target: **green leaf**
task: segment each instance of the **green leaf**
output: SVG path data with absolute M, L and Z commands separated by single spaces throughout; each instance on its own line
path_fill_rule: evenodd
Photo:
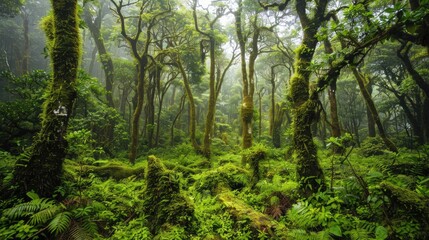
M 27 192 L 26 195 L 33 200 L 38 199 L 39 199 L 39 198 L 38 194 L 33 191 L 29 191 L 31 192 Z
M 382 226 L 377 226 L 375 230 L 376 239 L 378 240 L 382 240 L 387 239 L 388 235 L 388 232 L 386 228 Z
M 335 236 L 341 237 L 342 235 L 342 231 L 340 227 L 341 226 L 335 225 L 329 228 L 329 233 Z

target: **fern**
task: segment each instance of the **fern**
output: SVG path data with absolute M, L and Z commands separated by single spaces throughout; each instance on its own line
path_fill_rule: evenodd
M 45 223 L 54 217 L 61 209 L 61 207 L 57 205 L 52 205 L 37 212 L 32 215 L 31 215 L 30 219 L 29 224 L 34 225 L 43 224 Z
M 62 212 L 56 215 L 54 219 L 49 223 L 48 227 L 49 231 L 56 235 L 57 235 L 64 232 L 66 230 L 67 230 L 70 224 L 72 214 L 70 212 L 64 211 L 66 212 Z
M 12 219 L 16 219 L 33 215 L 35 215 L 33 214 L 42 210 L 54 208 L 56 205 L 55 206 L 55 201 L 48 199 L 43 198 L 41 199 L 34 199 L 29 202 L 22 203 L 14 206 L 11 208 L 5 210 L 4 213 L 5 216 Z M 44 216 L 37 216 L 40 220 L 44 222 L 45 222 L 50 219 L 40 219 L 40 218 Z

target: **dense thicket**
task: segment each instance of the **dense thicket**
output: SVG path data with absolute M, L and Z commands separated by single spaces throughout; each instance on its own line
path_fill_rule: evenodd
M 0 238 L 5 239 L 315 239 L 427 239 L 429 230 L 429 150 L 429 83 L 427 70 L 429 51 L 429 2 L 424 0 L 376 1 L 320 0 L 270 1 L 226 0 L 216 1 L 94 0 L 79 2 L 75 0 L 51 1 L 51 11 L 45 2 L 28 1 L 3 1 L 0 5 L 0 157 L 1 197 Z M 39 24 L 34 20 L 46 15 Z

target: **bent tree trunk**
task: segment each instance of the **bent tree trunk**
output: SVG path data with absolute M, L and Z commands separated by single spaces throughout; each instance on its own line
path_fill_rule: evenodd
M 389 150 L 396 153 L 398 152 L 398 150 L 394 143 L 388 138 L 386 134 L 383 126 L 379 117 L 378 112 L 373 101 L 366 88 L 364 82 L 364 78 L 360 72 L 358 71 L 356 67 L 352 67 L 352 70 L 355 77 L 358 83 L 361 93 L 365 100 L 367 106 L 370 110 L 374 120 L 378 128 L 378 131 L 380 136 L 386 145 Z
M 77 23 L 77 0 L 51 0 L 53 11 L 49 20 L 52 22 L 45 22 L 47 39 L 49 39 L 51 48 L 50 49 L 53 72 L 53 79 L 49 86 L 48 95 L 43 105 L 42 120 L 42 129 L 38 134 L 31 148 L 29 158 L 25 160 L 21 160 L 17 163 L 14 174 L 14 182 L 18 185 L 20 193 L 24 193 L 28 191 L 33 190 L 41 196 L 47 197 L 52 195 L 56 187 L 61 184 L 62 165 L 66 154 L 67 142 L 65 138 L 69 119 L 71 115 L 72 107 L 76 97 L 75 83 L 76 79 L 80 56 L 80 40 L 79 31 Z

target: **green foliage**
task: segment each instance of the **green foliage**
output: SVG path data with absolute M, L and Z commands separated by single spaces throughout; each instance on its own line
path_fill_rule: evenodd
M 22 152 L 24 148 L 29 146 L 32 140 L 34 133 L 40 129 L 40 123 L 39 115 L 41 112 L 41 107 L 43 100 L 43 94 L 51 75 L 41 70 L 37 70 L 21 76 L 16 76 L 10 72 L 1 72 L 0 77 L 9 83 L 6 89 L 9 94 L 11 94 L 11 101 L 0 102 L 0 148 L 16 153 Z
M 143 214 L 143 216 L 133 219 L 127 223 L 122 221 L 118 224 L 114 226 L 114 232 L 110 239 L 117 240 L 123 240 L 144 239 L 152 239 L 152 235 L 149 230 L 147 226 L 147 221 L 145 216 Z
M 3 211 L 3 216 L 1 220 L 1 236 L 5 239 L 15 239 L 23 235 L 23 233 L 31 234 L 24 238 L 36 238 L 42 234 L 50 234 L 60 239 L 89 239 L 97 233 L 97 229 L 91 218 L 95 208 L 90 205 L 84 205 L 79 202 L 79 199 L 73 200 L 65 200 L 60 203 L 50 199 L 44 198 L 40 198 L 35 192 L 30 192 L 26 195 L 32 199 L 28 202 L 21 203 Z M 44 233 L 47 228 L 48 232 Z M 26 221 L 26 224 L 21 224 Z

